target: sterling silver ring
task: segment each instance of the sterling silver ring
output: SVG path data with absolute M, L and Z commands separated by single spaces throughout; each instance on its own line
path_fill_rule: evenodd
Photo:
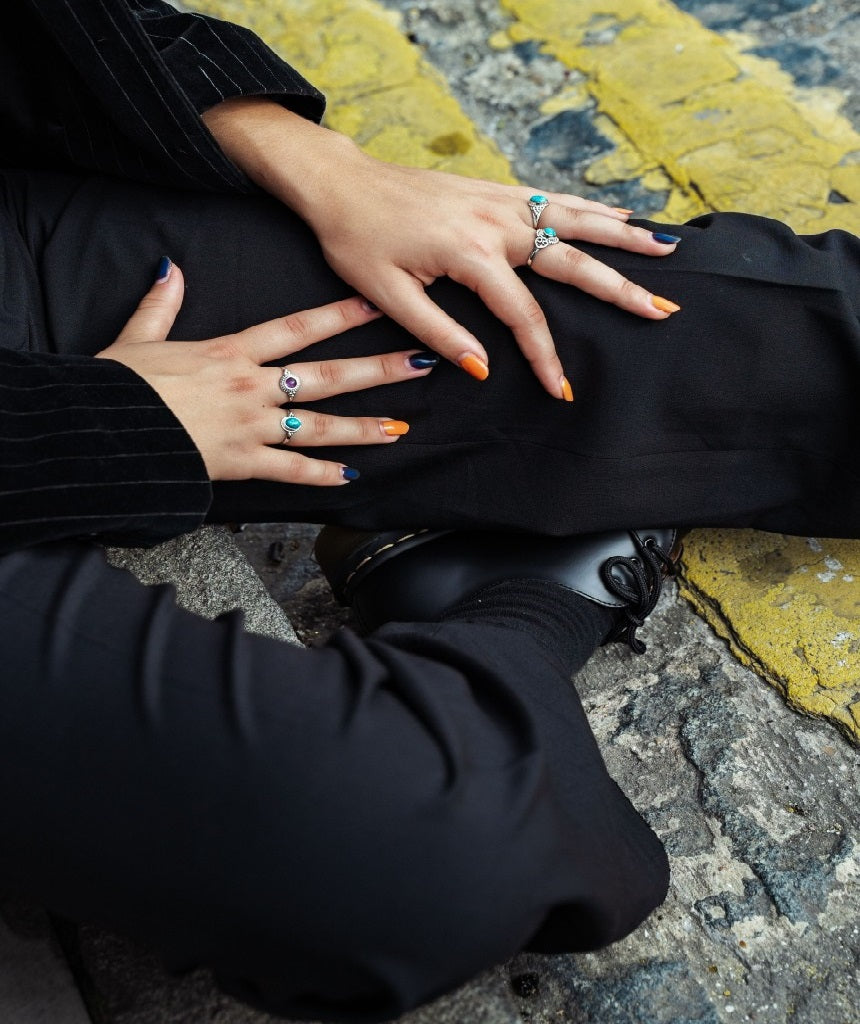
M 550 203 L 545 196 L 538 194 L 534 194 L 528 201 L 528 205 L 530 209 L 533 221 L 533 227 L 537 230 L 540 219 L 543 212 Z
M 290 371 L 288 367 L 284 367 L 279 382 L 279 389 L 286 395 L 289 402 L 293 402 L 301 385 L 301 381 L 299 377 Z
M 534 259 L 541 250 L 547 247 L 558 243 L 559 239 L 556 232 L 553 228 L 537 229 L 534 247 L 527 261 L 527 266 L 531 267 Z
M 302 421 L 290 412 L 290 413 L 282 418 L 280 422 L 280 426 L 284 433 L 284 437 L 280 443 L 285 444 L 291 442 L 293 435 L 302 427 Z

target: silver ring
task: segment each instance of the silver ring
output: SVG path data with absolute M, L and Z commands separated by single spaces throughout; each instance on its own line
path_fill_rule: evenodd
M 290 371 L 288 367 L 284 367 L 279 382 L 279 389 L 286 395 L 289 402 L 293 402 L 301 385 L 301 381 L 299 377 Z
M 540 219 L 543 212 L 550 203 L 545 196 L 538 194 L 534 194 L 528 201 L 528 205 L 530 209 L 533 221 L 533 227 L 537 230 Z
M 280 420 L 280 426 L 284 433 L 284 437 L 280 443 L 285 444 L 291 442 L 293 435 L 302 427 L 302 421 L 290 412 Z
M 559 239 L 556 232 L 553 228 L 546 228 L 536 230 L 535 246 L 527 261 L 527 266 L 531 267 L 536 255 L 543 249 L 559 242 Z

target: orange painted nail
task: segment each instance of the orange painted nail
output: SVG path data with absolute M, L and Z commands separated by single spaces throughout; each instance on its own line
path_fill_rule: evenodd
M 614 207 L 613 210 L 618 213 L 624 215 L 632 215 L 635 211 L 631 209 L 622 208 Z
M 474 378 L 480 381 L 486 380 L 489 375 L 489 369 L 487 365 L 477 357 L 471 354 L 467 354 L 458 359 L 458 365 Z
M 562 396 L 566 402 L 573 402 L 574 400 L 573 390 L 566 376 L 562 376 L 561 381 Z
M 407 434 L 410 428 L 409 424 L 403 421 L 391 420 L 386 420 L 379 422 L 383 433 L 389 436 L 401 436 Z
M 677 304 L 660 296 L 652 295 L 651 297 L 652 305 L 659 310 L 670 314 L 678 311 L 682 308 Z

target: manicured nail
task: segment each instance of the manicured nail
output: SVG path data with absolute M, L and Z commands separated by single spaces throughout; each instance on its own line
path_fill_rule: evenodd
M 356 469 L 344 466 L 345 467 L 341 467 L 341 474 L 344 480 L 349 481 L 354 481 L 360 477 L 360 472 Z
M 662 244 L 674 244 L 679 242 L 682 240 L 680 236 L 675 236 L 670 234 L 658 232 L 653 232 L 652 236 L 654 240 Z
M 439 363 L 439 356 L 431 352 L 423 351 L 414 354 L 408 357 L 407 361 L 410 366 L 415 369 L 426 369 L 434 367 Z
M 670 314 L 678 311 L 682 308 L 672 301 L 656 295 L 652 295 L 651 298 L 652 305 L 659 310 Z
M 391 436 L 402 436 L 409 432 L 409 424 L 403 421 L 391 420 L 385 420 L 380 422 L 380 426 L 384 434 Z
M 376 304 L 371 301 L 367 299 L 362 299 L 361 304 L 362 308 L 367 312 L 378 312 L 379 308 Z
M 470 354 L 465 354 L 459 358 L 458 365 L 470 375 L 474 378 L 480 381 L 486 380 L 489 375 L 489 368 L 483 361 L 474 355 Z
M 635 211 L 631 209 L 613 207 L 612 209 L 617 213 L 624 215 L 632 215 Z
M 561 390 L 563 399 L 567 402 L 573 402 L 574 400 L 573 390 L 566 376 L 561 376 Z
M 158 265 L 157 276 L 155 284 L 163 284 L 169 279 L 172 269 L 172 262 L 168 257 L 164 256 L 160 260 Z

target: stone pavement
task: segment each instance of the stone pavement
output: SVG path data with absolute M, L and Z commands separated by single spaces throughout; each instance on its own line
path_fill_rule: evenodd
M 682 1024 L 738 1021 L 858 1024 L 859 898 L 857 755 L 845 738 L 858 736 L 860 545 L 708 530 L 688 540 L 683 592 L 729 640 L 736 657 L 673 591 L 660 605 L 646 656 L 634 661 L 618 649 L 602 651 L 576 680 L 611 771 L 668 846 L 674 879 L 668 902 L 637 934 L 603 953 L 578 957 L 520 957 L 409 1018 L 409 1024 L 546 1024 Z M 246 22 L 297 63 L 332 97 L 328 121 L 382 157 L 575 192 L 678 219 L 709 209 L 738 208 L 780 216 L 807 232 L 838 224 L 860 232 L 860 32 L 856 0 L 677 0 L 386 0 L 195 0 L 200 10 Z M 204 972 L 177 980 L 166 977 L 153 957 L 95 928 L 58 930 L 77 978 L 77 989 L 41 914 L 26 908 L 0 904 L 0 1021 L 12 1024 L 160 1024 L 204 1021 L 257 1024 L 269 1021 L 216 993 Z M 344 620 L 307 557 L 313 529 L 252 527 L 238 538 L 267 590 L 223 531 L 190 538 L 145 555 L 119 555 L 145 579 L 179 578 L 182 601 L 206 615 L 241 604 L 259 631 L 290 637 L 284 607 L 303 640 L 318 637 Z M 798 717 L 761 678 L 781 688 L 795 707 L 828 721 Z M 218 571 L 201 555 L 215 547 Z

